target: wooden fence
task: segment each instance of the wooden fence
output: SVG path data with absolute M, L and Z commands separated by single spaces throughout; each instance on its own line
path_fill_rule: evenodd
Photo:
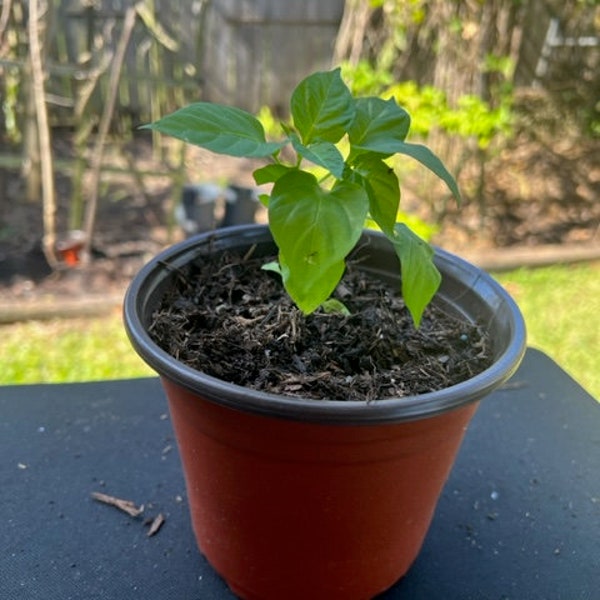
M 344 9 L 344 0 L 305 0 L 301 2 L 284 2 L 280 0 L 216 0 L 207 4 L 201 37 L 202 67 L 205 98 L 238 106 L 256 112 L 262 105 L 269 105 L 276 114 L 287 114 L 289 93 L 302 78 L 317 69 L 327 69 L 331 66 L 334 44 Z
M 298 3 L 279 0 L 199 0 L 180 2 L 168 0 L 48 0 L 46 67 L 50 75 L 46 89 L 52 125 L 72 125 L 82 118 L 92 121 L 100 114 L 105 101 L 111 65 L 126 9 L 134 3 L 137 7 L 137 18 L 123 67 L 114 122 L 116 126 L 128 128 L 155 118 L 184 104 L 201 98 L 237 105 L 253 112 L 267 104 L 278 114 L 285 114 L 290 91 L 300 79 L 312 70 L 329 68 L 332 59 L 334 44 L 346 3 L 342 0 L 304 0 Z M 16 115 L 26 121 L 28 40 L 26 34 L 27 6 L 26 0 L 13 0 L 7 3 L 0 0 L 0 98 L 5 110 L 4 119 L 10 119 L 11 101 Z M 520 11 L 521 39 L 514 81 L 517 86 L 529 86 L 534 80 L 550 22 L 562 5 L 559 0 L 530 0 Z M 588 48 L 570 47 L 569 52 L 579 51 L 590 54 Z M 552 60 L 561 49 L 551 46 Z M 0 118 L 0 134 L 7 125 Z
M 127 50 L 120 83 L 116 114 L 121 117 L 128 116 L 134 122 L 147 121 L 175 108 L 188 100 L 198 99 L 201 93 L 201 78 L 197 66 L 199 29 L 201 2 L 172 2 L 168 0 L 148 0 L 136 3 L 132 0 L 104 0 L 96 3 L 59 0 L 53 22 L 48 67 L 52 74 L 48 91 L 63 99 L 65 110 L 60 110 L 60 102 L 53 112 L 59 122 L 65 123 L 82 111 L 82 103 L 89 102 L 89 113 L 99 114 L 106 98 L 107 76 L 122 27 L 125 10 L 135 3 L 137 7 L 137 20 Z
M 114 125 L 122 130 L 156 118 L 184 104 L 201 98 L 231 103 L 255 112 L 265 103 L 277 109 L 300 79 L 313 69 L 330 67 L 335 38 L 344 7 L 344 0 L 309 0 L 291 3 L 280 0 L 196 0 L 192 2 L 174 2 L 169 0 L 102 0 L 91 2 L 84 0 L 49 0 L 46 19 L 46 68 L 49 74 L 46 88 L 51 124 L 55 126 L 73 126 L 82 119 L 92 121 L 101 113 L 105 102 L 110 70 L 127 8 L 135 4 L 137 11 L 136 23 L 125 55 L 115 113 Z M 14 39 L 14 43 L 3 43 L 0 30 L 0 74 L 10 73 L 15 113 L 26 121 L 28 51 L 26 2 L 13 1 L 9 8 L 5 40 Z M 10 91 L 0 80 L 0 99 L 8 98 Z M 0 121 L 0 134 L 5 125 Z

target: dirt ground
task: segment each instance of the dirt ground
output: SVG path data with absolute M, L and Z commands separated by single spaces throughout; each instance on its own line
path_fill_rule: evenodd
M 0 301 L 17 303 L 50 297 L 57 300 L 94 295 L 121 294 L 132 276 L 148 258 L 166 245 L 183 237 L 183 231 L 176 225 L 169 227 L 176 199 L 175 186 L 177 157 L 154 158 L 148 138 L 141 137 L 120 150 L 108 148 L 105 164 L 122 170 L 103 170 L 100 201 L 93 241 L 93 257 L 89 266 L 65 267 L 52 272 L 45 259 L 41 244 L 43 232 L 41 204 L 24 201 L 24 181 L 18 169 L 0 168 Z M 483 205 L 473 201 L 465 203 L 460 210 L 450 209 L 434 242 L 452 251 L 479 248 L 493 252 L 499 248 L 548 244 L 600 243 L 600 141 L 565 141 L 551 146 L 541 141 L 518 139 L 487 163 Z M 192 182 L 209 181 L 224 184 L 252 185 L 251 173 L 255 165 L 247 160 L 212 156 L 198 149 L 186 151 L 185 179 Z M 57 232 L 66 233 L 72 185 L 69 174 L 58 173 L 56 179 L 58 207 Z M 431 209 L 418 201 L 419 184 L 409 179 L 403 186 L 403 206 L 427 219 L 431 217 Z M 69 157 L 70 149 L 68 137 L 55 142 L 57 157 Z M 141 173 L 136 177 L 131 170 L 131 164 Z

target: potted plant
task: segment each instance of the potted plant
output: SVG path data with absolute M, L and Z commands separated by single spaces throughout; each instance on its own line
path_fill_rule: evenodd
M 291 98 L 291 122 L 284 125 L 285 139 L 268 142 L 258 120 L 237 108 L 207 103 L 192 104 L 148 126 L 218 153 L 270 159 L 270 163 L 254 172 L 258 184 L 272 183 L 271 195 L 262 199 L 268 208 L 269 224 L 235 227 L 193 237 L 165 251 L 140 270 L 126 294 L 124 323 L 136 351 L 160 374 L 167 396 L 184 468 L 192 521 L 199 548 L 236 594 L 247 599 L 369 598 L 390 587 L 407 571 L 417 555 L 467 425 L 480 399 L 512 375 L 524 353 L 525 331 L 519 311 L 503 289 L 481 270 L 443 251 L 432 249 L 396 218 L 400 196 L 398 178 L 385 160 L 396 153 L 411 155 L 442 178 L 458 198 L 455 181 L 427 147 L 405 143 L 410 117 L 392 100 L 353 97 L 337 70 L 312 74 L 298 85 Z M 458 381 L 427 388 L 427 378 L 413 374 L 430 370 L 416 353 L 411 377 L 403 367 L 418 350 L 419 340 L 425 342 L 431 359 L 446 376 L 455 357 L 461 348 L 468 350 L 475 366 Z M 347 385 L 317 399 L 311 394 L 336 371 Z M 447 318 L 456 325 L 441 351 L 435 322 Z M 228 346 L 215 353 L 220 316 L 229 319 Z M 289 357 L 289 371 L 279 376 L 272 367 L 277 352 Z M 377 392 L 360 393 L 376 375 L 391 372 Z M 336 339 L 353 327 L 353 338 L 335 346 Z M 332 365 L 317 373 L 313 369 L 327 355 Z M 381 231 L 363 229 L 368 217 Z M 221 296 L 212 289 L 225 278 Z

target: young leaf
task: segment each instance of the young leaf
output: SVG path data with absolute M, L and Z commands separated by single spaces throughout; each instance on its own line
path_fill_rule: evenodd
M 391 239 L 401 263 L 402 287 L 402 292 L 406 305 L 410 312 L 416 327 L 418 327 L 425 309 L 437 291 L 441 282 L 441 276 L 433 260 L 434 252 L 432 248 L 414 233 L 405 224 L 397 223 L 395 229 L 395 234 Z
M 188 106 L 174 112 L 143 128 L 153 129 L 181 140 L 207 149 L 214 152 L 239 157 L 266 157 L 274 154 L 283 146 L 285 142 L 266 142 L 264 130 L 260 122 L 251 114 L 238 108 L 204 102 L 200 102 Z
M 252 174 L 257 185 L 262 185 L 268 183 L 273 183 L 283 175 L 291 170 L 293 168 L 282 164 L 270 164 L 255 170 Z
M 460 193 L 455 180 L 438 157 L 426 146 L 419 144 L 408 143 L 394 137 L 376 136 L 366 135 L 354 142 L 350 141 L 361 151 L 370 151 L 383 154 L 387 156 L 396 153 L 404 154 L 410 156 L 418 161 L 444 181 L 458 202 L 460 202 Z
M 334 298 L 328 298 L 321 306 L 324 312 L 328 314 L 339 314 L 345 316 L 350 316 L 351 314 L 348 308 L 340 301 Z
M 389 144 L 394 141 L 403 142 L 408 133 L 410 125 L 410 118 L 407 112 L 396 103 L 394 99 L 386 100 L 376 97 L 356 98 L 356 116 L 348 133 L 353 152 L 368 150 L 388 156 L 397 151 Z
M 291 137 L 293 147 L 299 155 L 317 165 L 326 169 L 334 175 L 338 179 L 342 179 L 345 165 L 343 156 L 334 144 L 330 142 L 317 142 L 313 143 L 309 146 L 304 146 L 295 135 Z
M 318 72 L 309 76 L 300 83 L 293 92 L 291 99 L 291 112 L 294 124 L 301 138 L 304 145 L 324 141 L 335 143 L 341 139 L 354 119 L 355 110 L 353 96 L 342 79 L 339 68 L 328 72 Z
M 403 142 L 396 142 L 394 152 L 401 153 L 410 156 L 418 161 L 425 166 L 446 183 L 446 184 L 459 204 L 461 200 L 461 195 L 454 177 L 450 174 L 440 159 L 427 147 L 423 145 Z
M 276 261 L 271 261 L 261 266 L 262 270 L 267 271 L 274 272 L 280 275 L 282 274 L 282 270 L 280 264 Z
M 397 176 L 391 168 L 377 154 L 367 153 L 359 156 L 354 164 L 355 170 L 362 178 L 369 197 L 369 211 L 371 217 L 386 234 L 392 235 L 397 218 L 400 200 L 400 188 Z
M 321 265 L 317 268 L 306 269 L 302 272 L 290 269 L 283 255 L 280 251 L 279 258 L 283 283 L 286 291 L 299 309 L 305 314 L 309 314 L 313 312 L 329 298 L 344 273 L 345 263 L 344 259 Z
M 360 237 L 368 209 L 368 196 L 360 186 L 346 182 L 338 184 L 329 192 L 321 188 L 313 175 L 303 171 L 292 171 L 275 181 L 269 204 L 269 222 L 272 233 L 279 250 L 285 288 L 299 308 L 307 314 L 313 311 L 329 297 L 343 274 L 345 258 L 355 245 Z

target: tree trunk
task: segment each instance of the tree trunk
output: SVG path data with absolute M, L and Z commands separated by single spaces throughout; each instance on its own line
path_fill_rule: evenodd
M 41 11 L 37 0 L 29 0 L 29 19 L 28 28 L 29 36 L 33 99 L 35 106 L 39 145 L 42 185 L 44 230 L 43 241 L 43 250 L 50 267 L 55 268 L 57 264 L 55 252 L 56 234 L 56 226 L 55 222 L 56 208 L 53 163 L 51 144 L 51 139 L 45 95 L 44 81 L 47 74 L 44 68 L 42 45 L 42 39 L 44 32 L 44 26 L 41 22 L 40 13 L 45 12 L 44 18 L 48 13 L 48 5 Z
M 27 202 L 36 203 L 40 201 L 42 188 L 41 183 L 40 158 L 40 149 L 38 135 L 38 127 L 33 86 L 31 79 L 31 63 L 29 63 L 24 70 L 25 117 L 23 125 L 22 165 L 21 170 L 22 176 L 25 182 L 25 198 Z

